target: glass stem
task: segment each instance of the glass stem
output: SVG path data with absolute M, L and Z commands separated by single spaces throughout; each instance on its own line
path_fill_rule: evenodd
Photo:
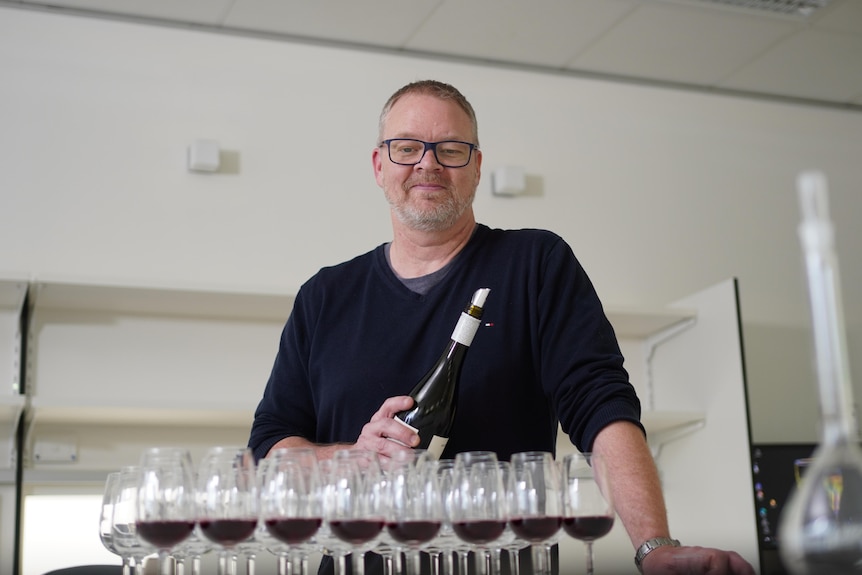
M 593 547 L 591 541 L 585 541 L 586 549 L 586 575 L 594 575 L 593 554 Z
M 357 551 L 352 554 L 352 559 L 353 575 L 365 575 L 365 553 L 361 551 Z
M 404 568 L 402 554 L 399 550 L 393 549 L 391 555 L 388 557 L 391 561 L 392 574 L 396 575 L 403 575 Z
M 508 552 L 510 567 L 510 571 L 511 575 L 520 575 L 520 555 L 518 549 L 509 549 Z
M 255 554 L 250 554 L 246 556 L 246 575 L 255 575 Z
M 218 563 L 218 569 L 219 575 L 237 575 L 237 556 L 227 550 L 226 550 L 219 554 Z
M 455 566 L 454 551 L 449 550 L 444 553 L 443 560 L 443 573 L 446 575 L 455 575 Z
M 308 567 L 308 559 L 307 555 L 305 551 L 297 551 L 294 560 L 295 575 L 307 575 Z
M 441 567 L 442 569 L 441 560 L 441 551 L 435 551 L 430 553 L 429 552 L 431 567 L 431 575 L 441 575 Z
M 491 568 L 491 555 L 490 550 L 486 549 L 477 549 L 477 568 L 481 567 L 481 570 L 477 572 L 481 575 L 492 575 Z
M 459 567 L 458 574 L 469 574 L 469 551 L 463 550 L 458 552 L 459 558 Z
M 174 573 L 173 559 L 169 552 L 165 550 L 161 550 L 158 555 L 159 559 L 159 571 L 161 575 L 173 575 Z
M 334 555 L 334 575 L 347 575 L 347 570 L 346 566 L 347 564 L 346 557 L 344 553 L 338 553 Z
M 491 573 L 497 574 L 498 573 L 502 573 L 502 548 L 496 546 L 492 551 L 492 569 Z
M 537 544 L 532 546 L 533 568 L 533 572 L 538 575 L 551 574 L 551 551 L 549 546 L 542 544 Z
M 190 575 L 201 575 L 201 555 L 194 555 L 191 559 L 191 564 Z
M 419 550 L 411 549 L 406 551 L 407 569 L 407 575 L 421 575 L 421 558 Z

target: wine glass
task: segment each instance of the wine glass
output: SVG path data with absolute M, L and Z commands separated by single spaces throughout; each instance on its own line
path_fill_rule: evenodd
M 562 487 L 558 467 L 550 452 L 529 451 L 513 454 L 511 458 L 511 477 L 509 497 L 510 507 L 509 525 L 516 536 L 530 543 L 533 549 L 533 573 L 549 573 L 551 568 L 551 549 L 562 524 L 563 512 Z
M 453 555 L 457 546 L 465 544 L 459 540 L 452 529 L 448 511 L 452 484 L 452 474 L 454 467 L 454 459 L 441 459 L 432 462 L 435 479 L 439 493 L 441 520 L 441 524 L 436 536 L 430 541 L 424 545 L 424 550 L 430 557 L 432 575 L 439 575 L 443 574 L 454 575 L 455 570 L 454 566 Z
M 386 470 L 387 492 L 387 517 L 386 528 L 397 552 L 403 552 L 407 560 L 407 575 L 419 575 L 421 567 L 421 550 L 435 538 L 440 529 L 443 518 L 441 496 L 438 484 L 436 467 L 426 451 L 400 451 L 387 460 Z
M 311 448 L 280 448 L 275 450 L 264 460 L 266 469 L 262 482 L 260 514 L 268 534 L 286 546 L 285 554 L 280 554 L 280 560 L 302 564 L 302 559 L 307 552 L 303 545 L 316 534 L 322 523 L 323 514 L 320 471 L 315 453 Z
M 485 559 L 482 563 L 482 572 L 487 573 L 490 567 L 487 563 L 491 555 L 483 553 L 486 547 L 500 538 L 507 526 L 507 513 L 504 487 L 496 453 L 488 451 L 473 451 L 456 454 L 453 476 L 453 486 L 450 515 L 454 532 L 463 541 L 467 543 L 479 554 L 483 554 Z M 462 567 L 466 567 L 466 556 L 462 552 Z
M 333 458 L 319 461 L 319 466 L 321 481 L 322 504 L 324 520 L 315 537 L 319 550 L 323 555 L 332 557 L 334 565 L 334 575 L 343 575 L 347 574 L 346 558 L 350 553 L 351 545 L 337 537 L 332 531 L 328 520 L 335 505 L 335 500 L 339 492 L 338 486 L 339 477 L 336 472 L 338 468 Z
M 212 550 L 213 546 L 210 542 L 201 535 L 199 526 L 198 524 L 189 537 L 179 544 L 175 546 L 172 552 L 176 565 L 175 570 L 177 575 L 201 575 L 201 557 Z
M 586 547 L 587 575 L 592 575 L 594 571 L 593 541 L 608 534 L 613 526 L 615 515 L 612 498 L 607 482 L 607 468 L 604 460 L 598 453 L 573 453 L 565 456 L 562 463 L 563 487 L 563 529 L 568 535 L 585 543 Z
M 190 536 L 195 526 L 195 495 L 191 457 L 188 449 L 172 447 L 156 447 L 145 450 L 141 457 L 139 478 L 136 502 L 136 529 L 139 537 L 156 548 L 159 556 L 160 569 L 161 575 L 172 575 L 173 569 L 171 554 L 172 548 Z
M 202 460 L 198 473 L 198 520 L 202 534 L 220 548 L 218 567 L 219 575 L 236 574 L 235 546 L 251 537 L 258 523 L 258 492 L 255 463 L 251 450 L 247 447 L 214 447 L 207 452 Z
M 353 572 L 359 575 L 363 575 L 365 553 L 376 545 L 385 523 L 383 504 L 383 486 L 385 485 L 376 452 L 361 450 L 343 449 L 335 452 L 328 482 L 329 496 L 326 500 L 325 519 L 332 534 L 343 542 L 349 545 L 348 550 L 352 551 Z
M 155 552 L 154 548 L 138 536 L 136 524 L 137 509 L 136 507 L 138 486 L 140 474 L 139 469 L 134 466 L 127 466 L 120 469 L 115 487 L 112 493 L 112 504 L 113 508 L 111 522 L 112 540 L 114 546 L 121 555 L 129 558 L 130 563 L 134 568 L 135 575 L 144 575 L 144 558 Z
M 108 473 L 103 493 L 99 523 L 99 531 L 100 539 L 104 547 L 110 552 L 121 557 L 123 575 L 131 575 L 132 567 L 131 557 L 118 551 L 114 541 L 113 526 L 113 514 L 116 501 L 116 495 L 119 483 L 120 475 L 120 471 Z
M 511 575 L 520 575 L 521 565 L 520 551 L 524 549 L 531 547 L 529 543 L 516 535 L 512 528 L 511 518 L 502 536 L 496 541 L 494 546 L 495 556 L 495 571 L 500 572 L 502 568 L 501 565 L 502 553 L 506 551 L 509 561 L 509 568 Z M 511 499 L 513 491 L 513 476 L 511 470 L 511 463 L 507 461 L 500 461 L 499 465 L 506 494 L 506 499 L 507 503 Z

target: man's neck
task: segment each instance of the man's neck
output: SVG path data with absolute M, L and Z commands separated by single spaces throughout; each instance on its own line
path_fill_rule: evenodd
M 476 223 L 472 213 L 468 213 L 453 226 L 445 230 L 432 232 L 417 231 L 405 227 L 393 217 L 393 227 L 394 235 L 390 250 L 391 265 L 396 274 L 404 278 L 413 278 L 433 273 L 448 264 L 467 244 L 475 228 Z

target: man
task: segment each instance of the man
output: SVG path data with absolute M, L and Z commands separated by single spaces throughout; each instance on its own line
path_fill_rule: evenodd
M 282 336 L 273 371 L 258 408 L 249 443 L 258 458 L 279 447 L 312 446 L 323 459 L 346 447 L 371 450 L 385 457 L 418 443 L 418 436 L 392 419 L 396 413 L 413 405 L 407 393 L 439 355 L 460 312 L 477 288 L 490 287 L 482 322 L 463 367 L 455 421 L 444 457 L 467 450 L 492 450 L 505 460 L 513 453 L 531 450 L 553 451 L 558 420 L 579 450 L 601 452 L 608 461 L 617 511 L 647 574 L 692 573 L 754 574 L 753 569 L 736 553 L 704 548 L 675 546 L 671 540 L 658 476 L 639 421 L 640 405 L 628 378 L 615 336 L 589 279 L 569 247 L 559 236 L 542 230 L 497 231 L 476 223 L 471 203 L 480 179 L 482 158 L 474 109 L 456 88 L 433 80 L 403 86 L 386 104 L 380 117 L 378 146 L 372 152 L 373 170 L 390 206 L 393 241 L 341 265 L 322 269 L 301 288 Z

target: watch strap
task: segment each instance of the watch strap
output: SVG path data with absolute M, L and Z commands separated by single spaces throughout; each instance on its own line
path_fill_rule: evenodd
M 634 562 L 639 571 L 642 573 L 642 562 L 647 555 L 656 549 L 661 547 L 668 546 L 677 547 L 682 546 L 678 540 L 667 537 L 658 537 L 656 538 L 648 539 L 637 549 Z

